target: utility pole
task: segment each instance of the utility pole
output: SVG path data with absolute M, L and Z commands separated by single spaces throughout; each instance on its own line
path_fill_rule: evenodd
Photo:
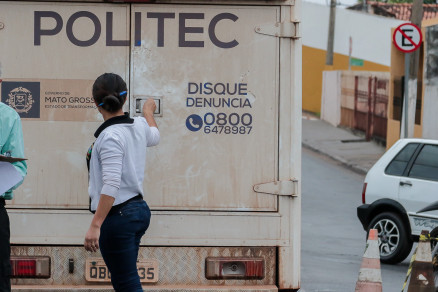
M 361 0 L 363 1 L 362 4 L 363 4 L 362 7 L 362 11 L 364 12 L 368 12 L 367 1 L 368 0 Z
M 405 124 L 405 131 L 404 129 L 405 138 L 414 138 L 414 130 L 416 109 L 418 86 L 418 76 L 419 64 L 420 50 L 415 51 L 406 55 L 410 55 L 409 58 L 405 58 L 405 62 L 409 62 L 409 72 L 405 72 L 405 82 L 409 82 L 407 83 L 408 89 L 406 90 L 405 99 L 404 106 L 407 106 L 403 113 L 406 113 Z M 421 31 L 421 26 L 423 15 L 423 0 L 414 0 L 413 3 L 411 15 L 411 23 L 417 25 Z
M 331 0 L 330 5 L 329 27 L 328 34 L 327 50 L 326 55 L 326 65 L 331 66 L 333 65 L 334 44 L 335 21 L 336 15 L 336 0 Z
M 349 40 L 349 58 L 348 60 L 349 64 L 348 69 L 349 71 L 351 70 L 351 66 L 352 50 L 352 38 L 350 35 Z

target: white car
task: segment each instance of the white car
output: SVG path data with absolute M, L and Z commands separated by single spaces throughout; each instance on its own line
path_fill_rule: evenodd
M 368 172 L 365 179 L 362 196 L 362 205 L 357 208 L 358 217 L 366 231 L 372 228 L 378 229 L 381 262 L 387 263 L 397 263 L 403 261 L 410 253 L 413 242 L 417 241 L 422 230 L 430 231 L 438 225 L 438 211 L 418 212 L 422 209 L 438 200 L 438 140 L 414 139 L 401 139 L 390 148 L 375 164 Z

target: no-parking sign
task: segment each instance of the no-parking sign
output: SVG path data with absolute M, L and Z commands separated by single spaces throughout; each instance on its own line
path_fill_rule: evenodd
M 393 41 L 396 48 L 405 53 L 409 53 L 414 51 L 418 49 L 421 45 L 422 41 L 422 34 L 420 28 L 414 24 L 410 23 L 406 23 L 397 27 L 394 32 L 393 37 Z

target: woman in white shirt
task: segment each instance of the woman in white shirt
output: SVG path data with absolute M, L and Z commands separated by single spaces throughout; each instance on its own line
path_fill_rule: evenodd
M 104 122 L 95 133 L 96 140 L 89 151 L 89 193 L 91 200 L 91 209 L 95 214 L 85 238 L 84 246 L 86 250 L 96 252 L 99 248 L 106 264 L 111 274 L 111 281 L 115 290 L 119 292 L 137 292 L 142 290 L 136 266 L 140 241 L 149 225 L 151 213 L 144 199 L 143 183 L 146 159 L 146 147 L 158 145 L 160 136 L 157 125 L 153 116 L 156 106 L 152 98 L 147 100 L 143 108 L 144 117 L 130 118 L 128 113 L 124 113 L 122 108 L 127 96 L 127 86 L 121 77 L 112 73 L 105 73 L 96 79 L 92 91 L 94 100 L 99 111 L 103 115 Z

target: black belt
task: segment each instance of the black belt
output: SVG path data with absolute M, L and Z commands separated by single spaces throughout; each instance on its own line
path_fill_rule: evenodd
M 0 198 L 0 207 L 4 207 L 6 204 L 5 199 L 4 198 Z
M 135 201 L 143 200 L 143 196 L 140 194 L 138 194 L 138 195 L 132 198 L 131 198 L 124 202 L 120 204 L 113 206 L 108 213 L 108 216 L 116 214 L 118 211 L 130 202 Z M 95 212 L 96 211 L 92 211 L 93 215 Z

